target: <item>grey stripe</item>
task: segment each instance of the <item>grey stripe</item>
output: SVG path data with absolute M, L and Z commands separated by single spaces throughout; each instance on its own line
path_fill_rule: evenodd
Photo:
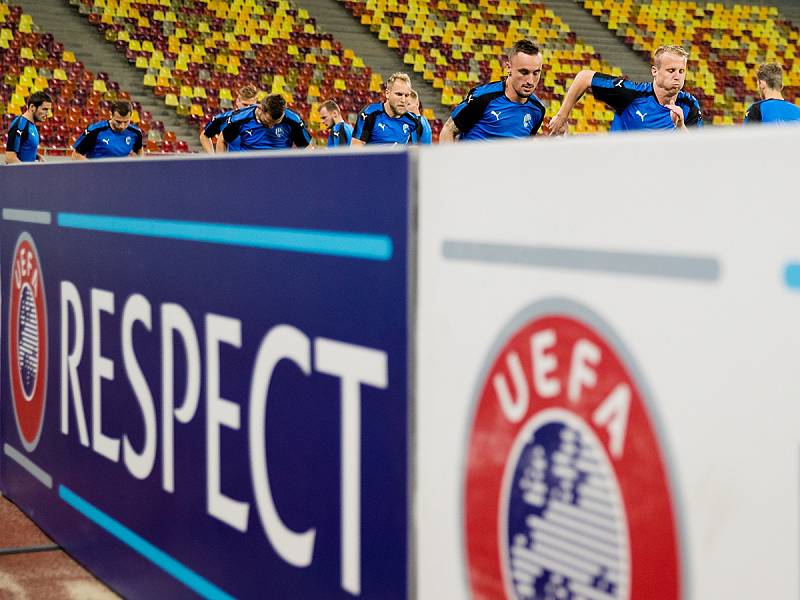
M 23 454 L 8 444 L 4 444 L 4 453 L 13 460 L 20 466 L 26 470 L 35 478 L 48 488 L 52 489 L 52 477 Z
M 445 259 L 517 265 L 574 270 L 705 281 L 716 281 L 720 278 L 721 264 L 716 258 L 705 256 L 683 256 L 659 254 L 618 252 L 586 249 L 512 245 L 449 240 L 443 243 L 442 252 Z
M 18 209 L 12 209 L 4 208 L 2 211 L 2 217 L 4 220 L 15 221 L 39 224 L 50 225 L 51 223 L 51 213 L 46 211 L 38 211 Z

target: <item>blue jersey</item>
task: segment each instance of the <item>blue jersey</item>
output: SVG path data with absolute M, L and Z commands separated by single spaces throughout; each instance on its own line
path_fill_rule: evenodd
M 522 138 L 536 135 L 543 121 L 546 109 L 539 99 L 532 95 L 523 103 L 514 102 L 505 95 L 505 79 L 485 84 L 472 89 L 467 96 L 451 113 L 451 117 L 460 134 L 460 140 L 480 140 L 500 138 Z
M 329 133 L 327 144 L 328 147 L 350 146 L 353 133 L 353 127 L 348 123 L 343 121 L 338 123 L 334 124 Z
M 222 130 L 223 137 L 228 146 L 228 151 L 246 151 L 255 150 L 286 149 L 296 146 L 302 148 L 307 147 L 311 142 L 311 138 L 301 117 L 293 111 L 286 109 L 282 120 L 278 124 L 268 127 L 256 119 L 257 106 L 251 106 L 235 112 L 231 115 Z
M 353 137 L 360 140 L 366 144 L 401 144 L 418 143 L 422 132 L 420 119 L 415 115 L 407 112 L 397 117 L 392 117 L 387 114 L 382 103 L 375 103 L 365 107 L 360 113 L 353 133 Z
M 623 130 L 671 130 L 675 128 L 669 109 L 660 104 L 654 92 L 652 83 L 639 83 L 626 80 L 623 78 L 595 72 L 591 85 L 594 97 L 608 105 L 616 112 L 618 118 L 612 124 L 612 131 Z M 700 107 L 696 97 L 680 90 L 674 103 L 683 110 L 684 122 L 687 127 L 699 127 L 703 125 Z
M 9 130 L 6 150 L 16 153 L 18 159 L 22 162 L 34 162 L 37 158 L 37 152 L 40 141 L 39 133 L 35 124 L 27 119 L 23 116 L 19 115 L 12 120 Z
M 78 139 L 73 146 L 76 152 L 90 159 L 103 158 L 126 157 L 132 153 L 137 153 L 141 150 L 143 142 L 141 130 L 131 125 L 121 132 L 115 132 L 111 127 L 107 119 L 90 125 Z
M 754 103 L 746 112 L 744 122 L 747 123 L 782 123 L 800 121 L 800 107 L 786 100 L 774 99 L 766 99 Z
M 422 115 L 419 116 L 421 122 L 422 132 L 420 138 L 420 144 L 432 144 L 432 129 L 430 124 L 426 117 Z

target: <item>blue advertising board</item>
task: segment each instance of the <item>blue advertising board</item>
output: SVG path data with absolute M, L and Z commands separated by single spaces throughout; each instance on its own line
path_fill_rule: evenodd
M 406 598 L 408 583 L 408 316 L 409 158 L 405 152 L 379 154 L 246 156 L 222 160 L 200 159 L 50 165 L 1 169 L 0 280 L 2 350 L 0 408 L 0 488 L 75 558 L 127 598 L 294 598 Z

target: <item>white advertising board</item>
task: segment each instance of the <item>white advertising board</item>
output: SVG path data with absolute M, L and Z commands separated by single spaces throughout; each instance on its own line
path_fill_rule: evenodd
M 800 592 L 800 493 L 800 204 L 797 169 L 800 128 L 712 131 L 686 135 L 630 135 L 421 149 L 419 157 L 419 271 L 415 486 L 417 595 L 421 599 L 474 598 L 795 599 Z

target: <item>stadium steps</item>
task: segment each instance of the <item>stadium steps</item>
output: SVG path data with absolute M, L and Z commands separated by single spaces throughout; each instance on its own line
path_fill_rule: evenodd
M 609 64 L 620 68 L 625 76 L 633 80 L 646 82 L 652 80 L 650 65 L 643 60 L 601 22 L 593 16 L 574 0 L 538 0 L 546 7 L 553 11 L 577 36 L 578 40 L 593 47 L 602 57 Z
M 152 113 L 153 119 L 163 121 L 166 129 L 174 131 L 177 137 L 186 141 L 192 151 L 201 151 L 197 131 L 171 111 L 142 84 L 142 75 L 130 66 L 124 56 L 116 51 L 114 47 L 105 41 L 96 28 L 69 6 L 66 0 L 13 0 L 14 3 L 20 5 L 26 13 L 30 14 L 35 24 L 43 30 L 50 33 L 68 49 L 73 51 L 77 59 L 83 63 L 87 69 L 95 73 L 106 72 L 111 78 L 119 83 L 121 89 L 130 93 L 133 98 L 141 103 L 142 109 Z
M 293 0 L 297 6 L 307 10 L 310 16 L 315 18 L 317 25 L 323 32 L 332 34 L 344 47 L 353 49 L 374 72 L 381 74 L 385 79 L 394 72 L 405 72 L 411 77 L 412 85 L 419 95 L 424 107 L 432 109 L 438 119 L 446 120 L 452 107 L 441 104 L 441 94 L 403 62 L 397 53 L 381 41 L 358 21 L 353 16 L 345 7 L 336 0 Z

